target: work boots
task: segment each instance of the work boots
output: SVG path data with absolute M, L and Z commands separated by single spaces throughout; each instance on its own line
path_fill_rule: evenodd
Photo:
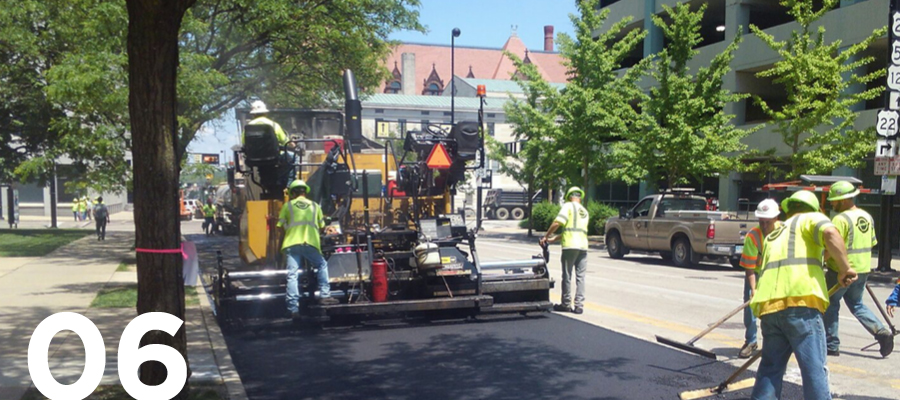
M 878 342 L 880 346 L 880 353 L 882 357 L 886 357 L 893 352 L 894 344 L 894 339 L 892 334 L 888 332 L 883 332 L 875 335 L 875 337 Z
M 753 353 L 758 349 L 758 344 L 755 342 L 751 343 L 745 343 L 739 352 L 738 357 L 742 359 L 746 359 L 750 358 Z
M 553 306 L 553 311 L 558 312 L 571 312 L 572 310 L 568 305 L 562 304 L 557 304 Z
M 337 299 L 330 297 L 323 297 L 325 298 L 320 298 L 318 302 L 319 305 L 336 305 L 340 303 Z

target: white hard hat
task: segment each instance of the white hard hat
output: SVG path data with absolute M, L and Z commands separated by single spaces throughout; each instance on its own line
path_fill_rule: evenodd
M 257 114 L 264 114 L 269 112 L 269 111 L 266 106 L 266 105 L 263 101 L 257 100 L 252 103 L 251 106 L 250 114 L 252 115 Z
M 775 200 L 771 199 L 766 199 L 758 204 L 755 213 L 755 217 L 760 218 L 770 219 L 777 218 L 780 214 L 779 207 Z

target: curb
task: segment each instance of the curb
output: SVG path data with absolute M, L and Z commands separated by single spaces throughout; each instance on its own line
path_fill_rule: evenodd
M 198 294 L 203 319 L 213 351 L 219 371 L 226 389 L 229 400 L 249 400 L 240 377 L 234 365 L 229 351 L 223 335 L 214 316 L 212 314 L 208 296 L 209 296 L 204 285 L 197 285 L 204 290 L 202 295 Z

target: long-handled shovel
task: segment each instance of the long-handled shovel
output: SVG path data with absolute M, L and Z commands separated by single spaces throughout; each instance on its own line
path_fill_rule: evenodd
M 749 305 L 749 300 L 737 308 L 727 314 L 691 339 L 684 343 L 656 335 L 656 340 L 660 343 L 664 344 L 686 351 L 712 359 L 716 359 L 716 354 L 704 349 L 693 346 L 695 345 L 693 344 L 713 330 L 741 311 Z
M 761 356 L 761 351 L 757 351 L 735 372 L 719 385 L 715 387 L 682 392 L 680 395 L 680 400 L 691 400 L 744 389 L 754 386 L 755 382 L 755 378 L 749 378 L 736 382 L 734 382 L 740 374 L 747 370 L 749 366 L 756 362 Z
M 876 306 L 880 312 L 886 323 L 891 330 L 892 336 L 897 336 L 898 332 L 895 327 L 892 323 L 891 320 L 885 311 L 883 307 L 868 284 L 866 284 L 866 288 Z M 865 351 L 880 343 L 876 341 L 876 342 L 869 345 L 861 349 L 861 351 Z

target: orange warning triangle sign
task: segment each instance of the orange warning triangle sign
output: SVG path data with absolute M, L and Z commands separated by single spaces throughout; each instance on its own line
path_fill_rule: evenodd
M 426 162 L 427 166 L 432 169 L 445 169 L 450 168 L 452 163 L 450 159 L 449 155 L 446 149 L 442 143 L 438 143 L 434 145 L 434 146 Z

